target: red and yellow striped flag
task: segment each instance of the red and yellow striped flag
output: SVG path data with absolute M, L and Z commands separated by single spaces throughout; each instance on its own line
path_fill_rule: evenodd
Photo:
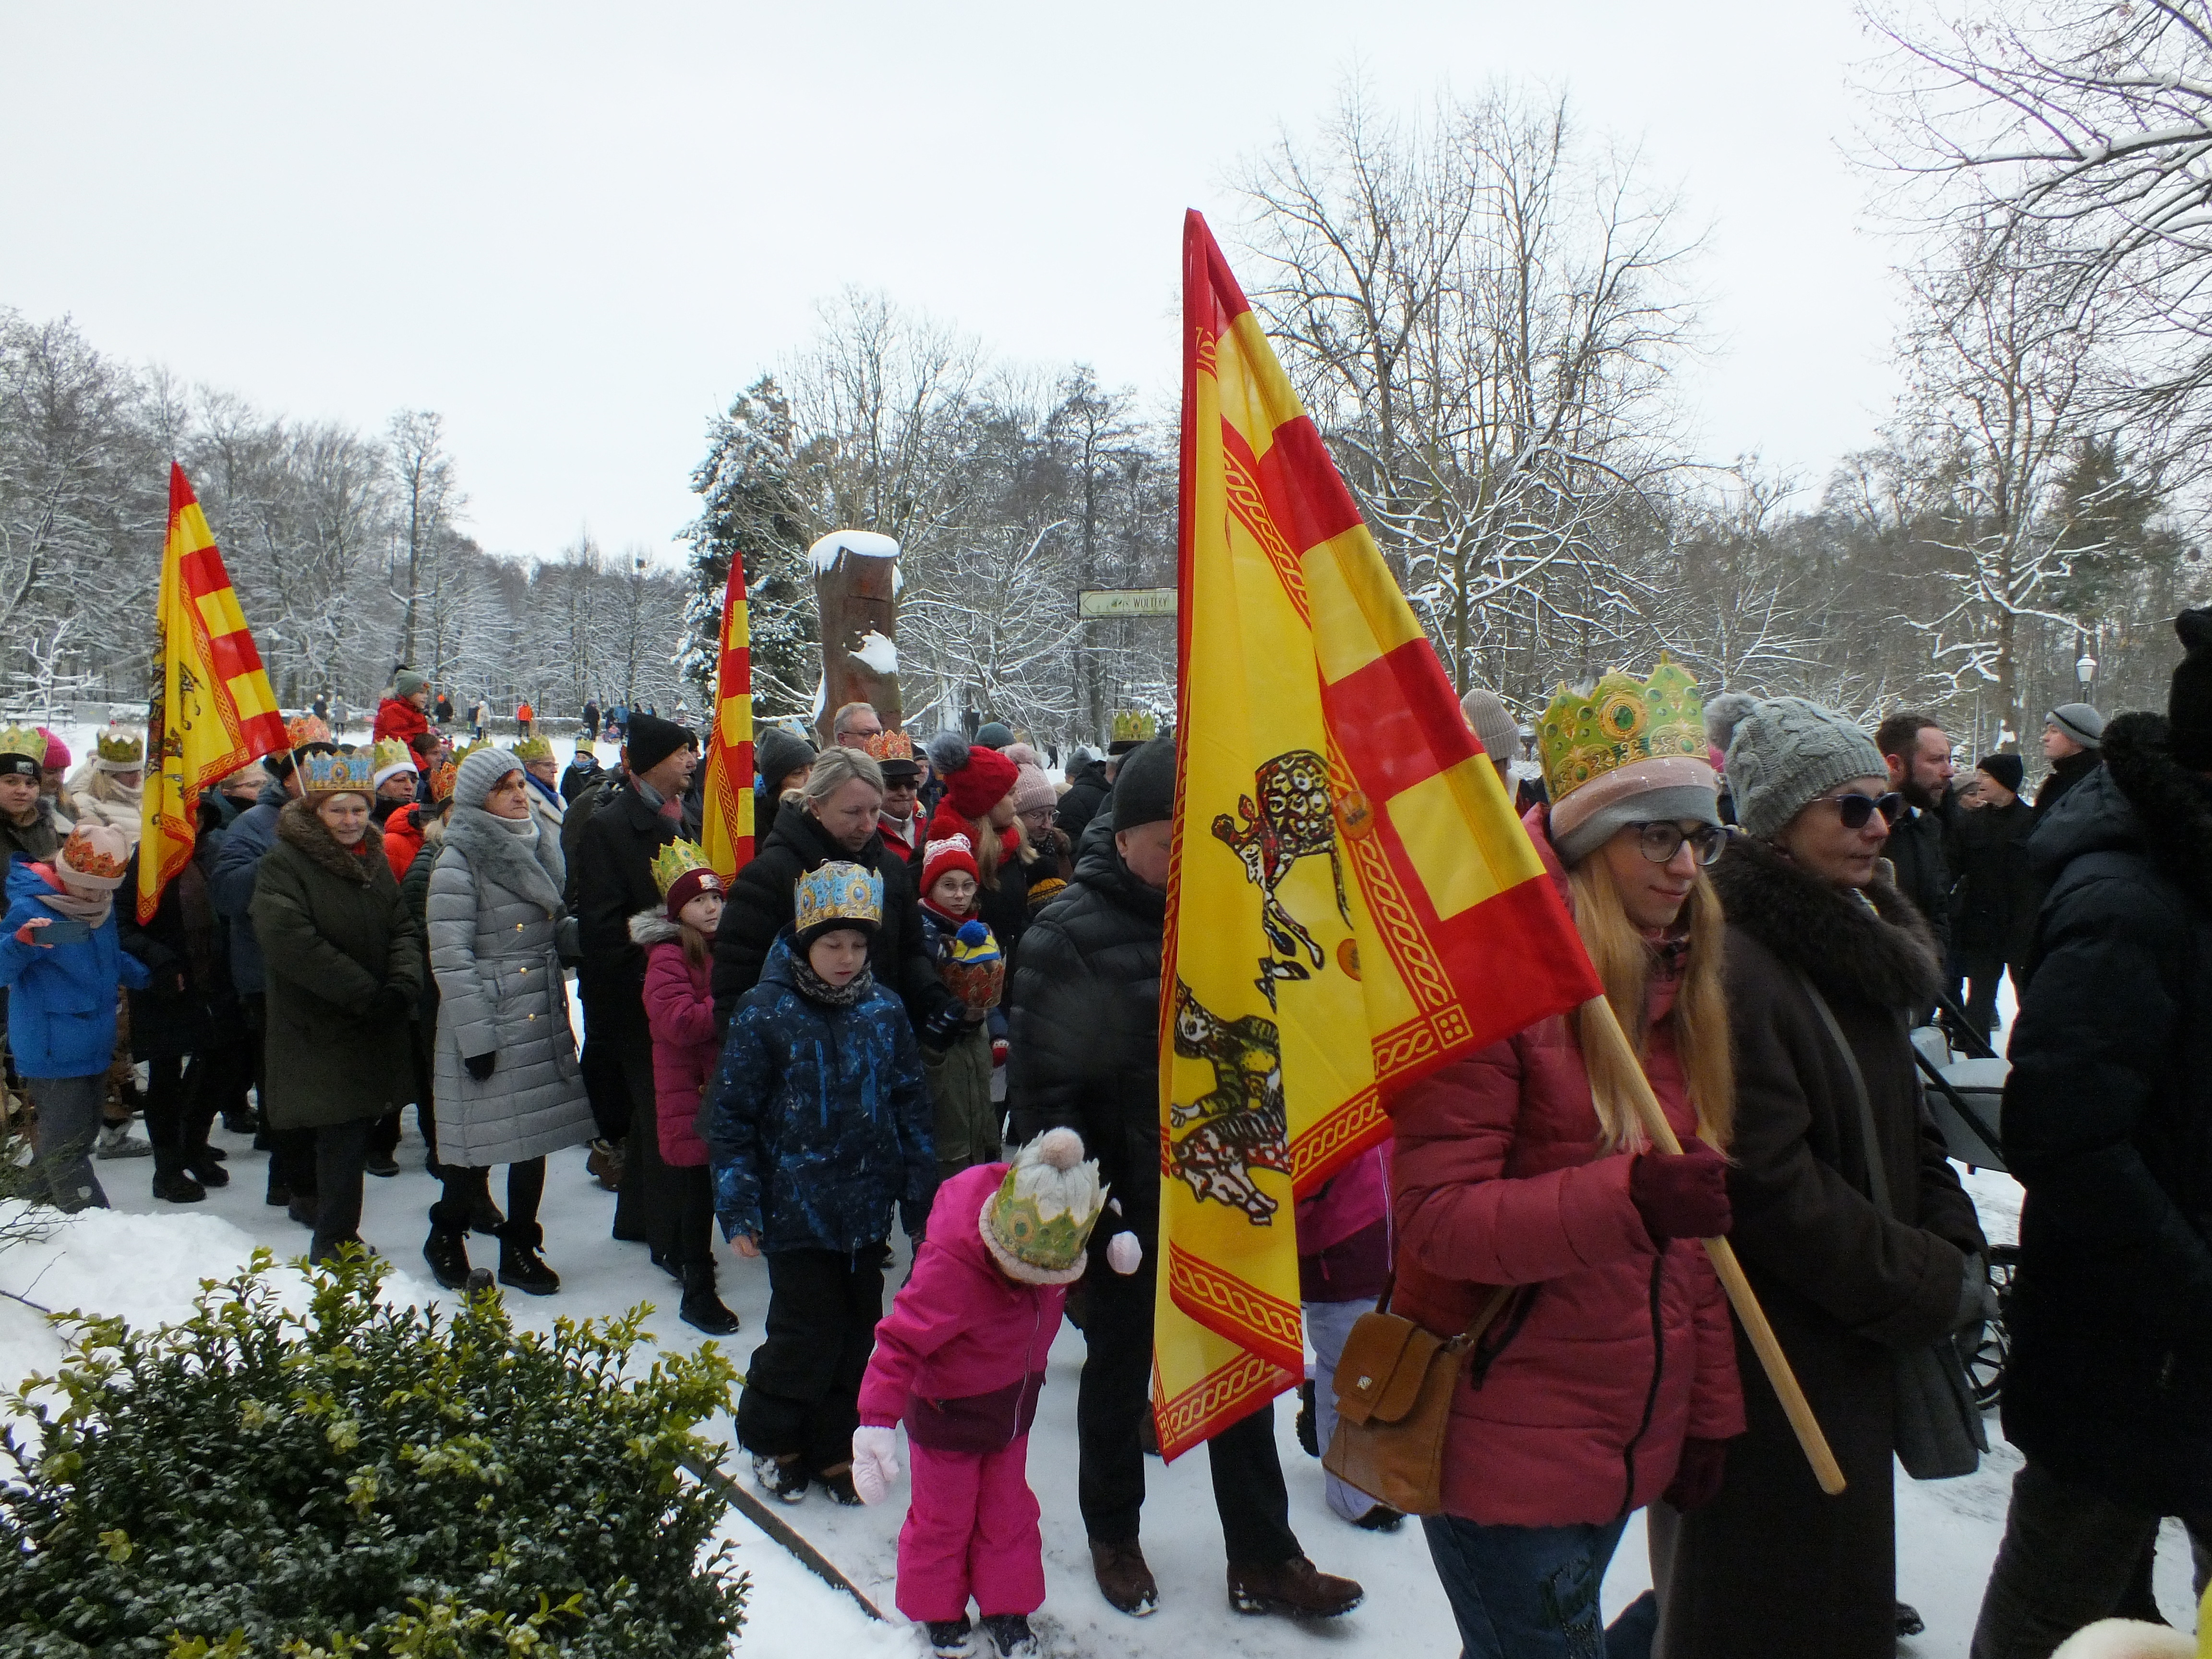
M 702 844 L 708 861 L 727 886 L 754 855 L 755 812 L 752 705 L 750 682 L 749 623 L 743 557 L 734 552 L 726 587 L 721 629 L 714 722 L 705 762 Z
M 1179 770 L 1162 1000 L 1163 1216 L 1154 1404 L 1161 1449 L 1172 1458 L 1296 1384 L 1304 1358 L 1293 1200 L 1389 1132 L 1380 1094 L 1601 991 L 1570 917 L 1459 708 L 1449 682 L 1200 214 L 1186 226 L 1184 394 L 1181 466 Z
M 191 860 L 196 844 L 200 795 L 207 788 L 258 757 L 286 749 L 289 742 L 262 663 L 204 514 L 180 466 L 172 462 L 167 532 L 157 603 L 157 684 L 150 703 L 147 775 L 143 796 L 137 905 L 141 922 L 152 921 L 163 888 Z

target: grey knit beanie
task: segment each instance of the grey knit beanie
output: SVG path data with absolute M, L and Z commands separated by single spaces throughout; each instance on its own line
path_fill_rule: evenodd
M 2100 745 L 2106 719 L 2092 704 L 2076 702 L 2062 704 L 2049 711 L 2046 720 L 2087 749 L 2098 749 Z
M 1870 735 L 1843 713 L 1799 696 L 1783 696 L 1756 701 L 1729 730 L 1712 732 L 1715 740 L 1727 744 L 1726 769 L 1741 828 L 1754 839 L 1769 840 L 1780 831 L 1812 800 L 1841 784 L 1862 777 L 1886 777 L 1887 766 Z
M 523 771 L 522 763 L 510 752 L 488 746 L 473 750 L 459 763 L 453 797 L 456 807 L 482 809 L 489 793 L 508 775 Z

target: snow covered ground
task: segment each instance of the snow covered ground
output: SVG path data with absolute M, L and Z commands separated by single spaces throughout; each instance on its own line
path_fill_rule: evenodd
M 1074 1406 L 1083 1339 L 1068 1327 L 1057 1341 L 1031 1446 L 1030 1478 L 1043 1510 L 1048 1601 L 1036 1622 L 1051 1655 L 1176 1659 L 1197 1653 L 1257 1656 L 1313 1652 L 1449 1654 L 1457 1650 L 1450 1619 L 1416 1525 L 1391 1536 L 1360 1532 L 1334 1517 L 1322 1504 L 1319 1464 L 1297 1445 L 1290 1401 L 1278 1402 L 1275 1419 L 1298 1537 L 1319 1565 L 1362 1580 L 1369 1599 L 1348 1619 L 1321 1627 L 1237 1617 L 1226 1609 L 1220 1537 L 1203 1455 L 1166 1467 L 1149 1462 L 1145 1547 L 1163 1591 L 1159 1613 L 1135 1621 L 1109 1609 L 1094 1588 L 1076 1498 Z M 183 1314 L 200 1278 L 229 1275 L 259 1243 L 287 1259 L 306 1248 L 307 1233 L 263 1202 L 264 1160 L 218 1127 L 236 1179 L 189 1209 L 155 1203 L 148 1160 L 109 1161 L 98 1167 L 118 1213 L 80 1217 L 49 1243 L 0 1252 L 0 1289 L 40 1302 L 155 1320 Z M 925 1650 L 890 1608 L 904 1486 L 890 1504 L 867 1510 L 840 1510 L 818 1495 L 782 1514 L 894 1621 L 879 1626 L 737 1514 L 726 1528 L 755 1583 L 754 1607 L 738 1651 L 784 1659 L 912 1655 Z M 1927 1617 L 1928 1633 L 1899 1646 L 1911 1659 L 1964 1659 L 2019 1457 L 2002 1443 L 1974 1477 L 1937 1484 L 1897 1480 L 1899 1593 Z M 544 1213 L 546 1256 L 564 1280 L 556 1297 L 508 1297 L 516 1322 L 532 1328 L 653 1302 L 649 1328 L 664 1346 L 688 1349 L 704 1339 L 676 1319 L 674 1283 L 649 1265 L 642 1247 L 617 1243 L 607 1236 L 613 1200 L 587 1179 L 580 1149 L 552 1159 Z M 419 1255 L 434 1195 L 410 1114 L 398 1178 L 368 1181 L 362 1236 L 395 1261 L 394 1295 L 439 1298 Z M 0 1298 L 0 1372 L 11 1378 L 52 1364 L 60 1349 L 29 1310 Z M 741 1370 L 762 1331 L 768 1291 L 762 1265 L 724 1260 L 724 1297 L 744 1322 L 728 1346 Z M 2194 1623 L 2186 1542 L 2172 1522 L 2160 1543 L 2157 1589 L 2165 1614 L 2183 1630 Z M 1641 1516 L 1632 1522 L 1604 1586 L 1608 1615 L 1649 1584 Z M 2020 1192 L 2007 1177 L 1981 1171 L 1966 1175 L 1993 1240 L 2014 1237 Z M 494 1263 L 490 1240 L 471 1243 L 479 1263 Z M 87 732 L 64 733 L 80 754 Z M 2001 1011 L 2008 1025 L 2013 1012 L 2008 985 Z

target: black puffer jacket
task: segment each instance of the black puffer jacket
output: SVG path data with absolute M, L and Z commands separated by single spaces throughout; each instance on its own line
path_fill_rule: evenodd
M 1940 962 L 1950 945 L 1950 872 L 1947 866 L 1945 823 L 1938 811 L 1923 809 L 1908 811 L 1896 822 L 1881 851 L 1895 871 L 1895 888 L 1914 906 L 1935 938 Z
M 2052 769 L 2039 787 L 2033 808 L 2039 824 L 2051 813 L 2069 790 L 2096 771 L 2104 758 L 2100 750 L 2086 750 L 2053 763 Z
M 2010 805 L 1959 811 L 1952 823 L 1952 854 L 1955 866 L 1951 895 L 1952 941 L 1956 951 L 1973 956 L 1996 956 L 2009 963 L 2025 962 L 2043 889 L 2030 864 L 2027 842 L 2036 823 L 2033 808 L 2016 798 Z
M 1077 769 L 1071 777 L 1069 787 L 1058 802 L 1054 825 L 1069 837 L 1071 842 L 1079 845 L 1092 819 L 1103 809 L 1112 793 L 1103 761 L 1093 758 Z
M 831 840 L 817 820 L 798 805 L 784 805 L 751 861 L 737 873 L 716 936 L 711 983 L 718 1029 L 725 1031 L 737 1001 L 757 984 L 776 938 L 793 922 L 799 877 L 830 861 L 850 861 L 878 871 L 884 883 L 884 920 L 871 945 L 870 966 L 878 984 L 902 1000 L 919 1039 L 939 1050 L 961 1032 L 963 1010 L 940 981 L 926 950 L 914 878 L 902 854 L 872 834 L 860 854 L 852 854 Z
M 1150 1256 L 1156 1255 L 1160 1170 L 1158 1024 L 1165 895 L 1137 881 L 1114 847 L 1111 807 L 1094 816 L 1077 854 L 1075 879 L 1031 921 L 1008 991 L 1012 1139 L 1024 1143 L 1051 1127 L 1075 1127 Z M 1101 1226 L 1093 1232 L 1094 1252 L 1102 1250 L 1115 1228 Z
M 2007 1437 L 2052 1474 L 2160 1514 L 2201 1513 L 2212 1501 L 2212 789 L 2168 757 L 2163 718 L 2139 713 L 2115 718 L 2105 734 L 2104 767 L 2079 781 L 2033 835 L 2030 856 L 2053 884 L 2037 922 L 2033 974 L 2012 1041 L 2002 1126 L 2010 1169 L 2026 1185 L 2020 1265 L 2009 1312 L 2013 1346 L 2002 1407 Z

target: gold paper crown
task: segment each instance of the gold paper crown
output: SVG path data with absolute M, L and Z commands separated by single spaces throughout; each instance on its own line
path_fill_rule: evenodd
M 799 878 L 795 890 L 794 928 L 799 933 L 841 921 L 867 925 L 871 929 L 880 925 L 884 884 L 880 874 L 848 862 L 830 862 Z
M 143 766 L 145 750 L 143 738 L 137 734 L 111 728 L 98 734 L 96 740 L 96 760 L 115 769 L 128 769 Z
M 526 763 L 534 761 L 555 759 L 555 751 L 550 739 L 541 735 L 533 734 L 523 738 L 514 745 L 511 751 L 517 760 Z
M 45 733 L 34 726 L 11 725 L 0 729 L 0 754 L 27 757 L 41 764 L 48 750 L 48 740 Z
M 1049 1131 L 1014 1155 L 998 1189 L 979 1218 L 985 1241 L 1004 1267 L 1029 1269 L 1018 1276 L 1048 1283 L 1067 1283 L 1080 1275 L 1085 1249 L 1105 1205 L 1107 1193 L 1099 1181 L 1097 1162 L 1081 1158 L 1082 1146 L 1072 1131 Z
M 1112 723 L 1112 738 L 1113 742 L 1142 744 L 1157 736 L 1158 722 L 1156 714 L 1140 712 L 1125 712 L 1115 714 Z
M 1553 805 L 1586 783 L 1613 770 L 1645 760 L 1677 757 L 1707 758 L 1708 750 L 1695 680 L 1664 654 L 1648 681 L 1616 669 L 1584 690 L 1559 686 L 1538 727 L 1538 747 L 1547 791 Z
M 310 714 L 295 717 L 286 722 L 288 745 L 295 750 L 314 743 L 329 744 L 333 741 L 333 733 L 329 725 L 320 718 Z
M 456 767 L 477 750 L 495 747 L 487 737 L 474 740 L 455 750 L 452 758 Z
M 457 781 L 458 766 L 451 760 L 439 763 L 430 772 L 428 777 L 430 799 L 434 804 L 447 800 L 452 797 Z
M 369 755 L 356 750 L 353 753 L 310 754 L 301 758 L 298 769 L 304 793 L 310 794 L 354 792 L 366 795 L 373 793 L 374 768 Z
M 863 740 L 864 751 L 878 762 L 912 762 L 915 758 L 914 746 L 908 735 L 902 731 L 890 730 L 869 736 Z
M 373 757 L 375 771 L 382 771 L 388 768 L 403 767 L 413 769 L 416 764 L 413 753 L 405 743 L 397 738 L 387 738 L 375 741 Z
M 664 899 L 678 879 L 692 870 L 711 867 L 710 861 L 699 845 L 679 838 L 662 847 L 651 861 L 651 871 L 658 890 Z
M 101 851 L 93 843 L 88 826 L 73 829 L 58 856 L 74 872 L 97 879 L 119 883 L 127 872 L 127 860 Z

